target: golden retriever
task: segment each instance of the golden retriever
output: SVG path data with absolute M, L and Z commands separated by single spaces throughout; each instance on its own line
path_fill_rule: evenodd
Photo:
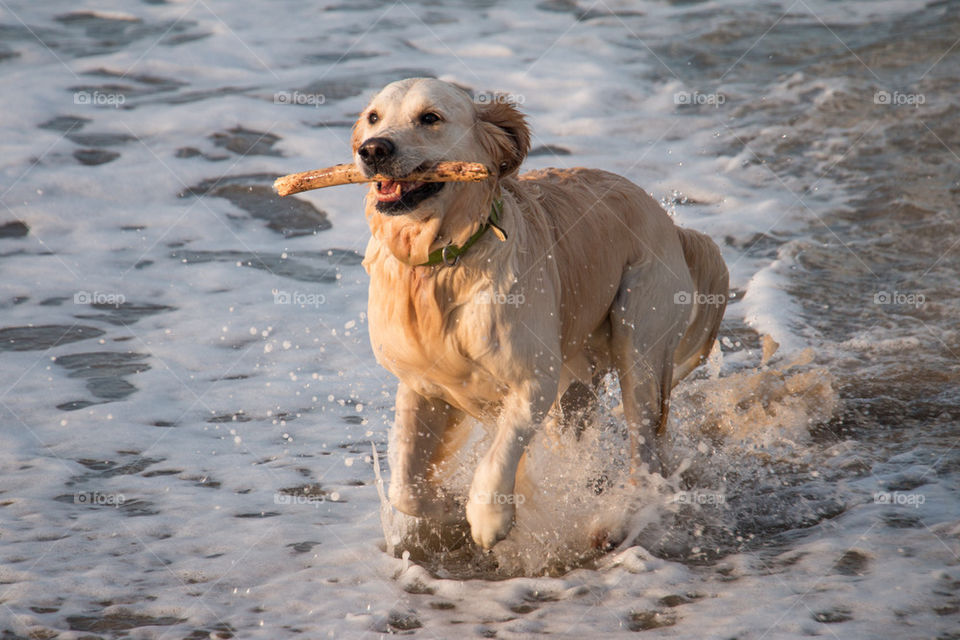
M 728 273 L 717 246 L 705 235 L 678 227 L 646 192 L 623 177 L 595 169 L 545 169 L 517 175 L 531 142 L 524 116 L 511 103 L 495 98 L 479 104 L 458 87 L 436 79 L 416 78 L 394 82 L 379 92 L 362 112 L 351 134 L 355 165 L 366 174 L 400 178 L 444 160 L 481 162 L 494 170 L 491 179 L 476 183 L 405 183 L 389 180 L 370 184 L 365 210 L 372 233 L 363 263 L 369 275 L 369 332 L 376 359 L 399 379 L 395 421 L 389 442 L 391 504 L 405 514 L 448 522 L 467 519 L 474 542 L 488 550 L 507 535 L 514 522 L 516 473 L 532 436 L 551 417 L 565 414 L 591 400 L 592 390 L 608 371 L 617 372 L 624 413 L 631 435 L 631 470 L 660 471 L 659 442 L 666 424 L 671 388 L 711 352 L 726 304 Z M 492 443 L 476 467 L 465 505 L 439 487 L 436 468 L 464 442 L 460 425 L 468 415 L 495 429 Z

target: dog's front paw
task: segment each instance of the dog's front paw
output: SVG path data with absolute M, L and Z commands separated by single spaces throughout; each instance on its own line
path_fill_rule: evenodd
M 483 492 L 471 493 L 466 509 L 466 517 L 470 525 L 472 538 L 483 550 L 490 550 L 496 543 L 505 538 L 513 525 L 515 506 L 511 503 L 502 503 L 493 499 L 491 495 Z
M 462 521 L 463 513 L 462 506 L 457 504 L 453 497 L 431 487 L 415 487 L 407 485 L 396 485 L 391 487 L 390 494 L 390 501 L 393 507 L 405 514 L 420 518 L 426 518 L 445 523 L 451 523 Z
M 601 517 L 595 517 L 591 523 L 589 529 L 589 541 L 592 548 L 597 551 L 604 553 L 612 551 L 618 547 L 627 537 L 627 532 L 623 523 L 614 521 L 606 521 Z

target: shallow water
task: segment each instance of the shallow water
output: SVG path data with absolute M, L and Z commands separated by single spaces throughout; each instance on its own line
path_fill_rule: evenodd
M 0 628 L 8 638 L 359 637 L 393 632 L 431 637 L 591 636 L 929 638 L 960 638 L 960 428 L 958 297 L 960 124 L 955 107 L 960 66 L 960 5 L 954 2 L 507 2 L 203 3 L 113 1 L 92 10 L 65 1 L 0 5 L 0 140 L 0 416 Z M 469 547 L 404 557 L 411 522 L 380 507 L 373 451 L 384 465 L 395 381 L 373 361 L 366 334 L 366 277 L 359 262 L 367 237 L 359 186 L 275 199 L 266 188 L 276 175 L 343 162 L 349 155 L 349 126 L 369 96 L 389 80 L 432 74 L 476 91 L 509 91 L 531 117 L 535 150 L 525 167 L 593 165 L 627 175 L 659 199 L 679 223 L 711 234 L 731 268 L 733 294 L 721 333 L 722 351 L 676 390 L 670 428 L 674 474 L 637 488 L 623 486 L 615 384 L 583 438 L 541 435 L 530 460 L 537 479 L 510 538 L 485 557 Z M 584 553 L 596 522 L 630 534 L 609 554 Z M 451 487 L 468 482 L 462 468 L 450 472 Z

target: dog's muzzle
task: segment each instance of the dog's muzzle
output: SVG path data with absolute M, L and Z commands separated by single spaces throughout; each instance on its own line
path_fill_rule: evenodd
M 368 139 L 361 144 L 357 152 L 366 167 L 370 169 L 375 173 L 386 173 L 387 166 L 393 162 L 396 149 L 395 145 L 388 138 L 380 137 L 374 137 Z

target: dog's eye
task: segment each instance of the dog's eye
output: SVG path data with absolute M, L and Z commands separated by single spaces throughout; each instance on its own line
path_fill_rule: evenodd
M 375 124 L 380 120 L 379 115 L 375 112 L 370 112 L 367 117 L 367 120 L 370 125 Z
M 436 123 L 440 121 L 441 119 L 439 115 L 432 112 L 428 112 L 421 115 L 419 119 L 420 123 L 424 125 L 431 125 Z

